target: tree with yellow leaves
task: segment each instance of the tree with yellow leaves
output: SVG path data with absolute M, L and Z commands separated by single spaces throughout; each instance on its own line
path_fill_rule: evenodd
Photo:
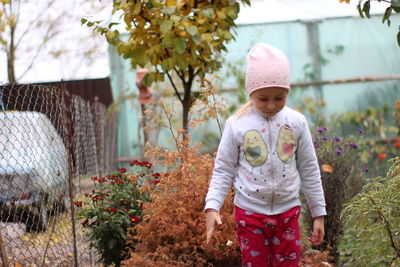
M 171 84 L 177 97 L 183 106 L 182 124 L 184 130 L 187 130 L 189 112 L 195 99 L 192 86 L 196 78 L 204 78 L 206 74 L 215 72 L 221 67 L 220 54 L 226 50 L 226 43 L 235 38 L 231 30 L 236 26 L 234 21 L 238 15 L 240 7 L 238 2 L 234 0 L 223 0 L 219 1 L 211 0 L 168 0 L 164 1 L 156 0 L 119 0 L 114 2 L 113 12 L 121 11 L 129 36 L 128 40 L 124 41 L 120 40 L 118 31 L 111 28 L 116 24 L 112 23 L 106 27 L 101 27 L 100 23 L 92 22 L 83 19 L 82 23 L 91 26 L 95 25 L 95 29 L 105 34 L 109 42 L 117 46 L 118 53 L 125 58 L 129 59 L 133 68 L 152 66 L 144 80 L 146 84 L 162 81 L 167 77 Z M 172 73 L 180 79 L 180 86 L 174 82 Z M 245 4 L 250 5 L 250 0 L 240 0 Z

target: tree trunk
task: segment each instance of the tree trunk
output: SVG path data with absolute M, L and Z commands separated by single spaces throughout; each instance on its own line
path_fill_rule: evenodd
M 189 120 L 188 122 L 189 117 L 189 113 L 191 106 L 191 88 L 192 84 L 186 83 L 184 85 L 184 91 L 183 108 L 182 121 L 182 125 L 184 132 L 184 140 L 186 137 L 187 132 L 188 128 L 188 126 Z
M 8 79 L 9 83 L 16 83 L 15 70 L 15 27 L 16 29 L 15 25 L 12 25 L 10 28 L 10 42 L 8 51 L 7 56 L 7 65 Z
M 188 126 L 189 120 L 188 122 L 189 116 L 189 112 L 192 105 L 193 104 L 191 91 L 193 83 L 194 77 L 195 77 L 193 68 L 189 65 L 188 72 L 188 80 L 187 82 L 183 81 L 184 90 L 183 109 L 182 120 L 182 124 L 184 132 L 183 138 L 186 139 L 187 134 L 188 130 Z

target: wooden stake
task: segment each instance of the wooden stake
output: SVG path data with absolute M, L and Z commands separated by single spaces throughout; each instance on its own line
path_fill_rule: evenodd
M 2 229 L 0 229 L 0 249 L 1 253 L 2 267 L 9 267 L 10 265 L 8 259 L 8 255 L 6 251 L 6 248 L 4 244 L 3 238 Z

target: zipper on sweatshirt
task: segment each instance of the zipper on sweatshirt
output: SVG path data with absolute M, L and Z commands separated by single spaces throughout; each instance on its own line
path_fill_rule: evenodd
M 275 188 L 274 169 L 274 163 L 273 165 L 274 160 L 272 159 L 275 157 L 271 157 L 271 167 L 270 169 L 272 185 L 271 199 L 271 203 L 270 207 L 272 214 L 274 209 L 273 209 L 275 193 Z M 272 150 L 273 146 L 272 141 L 271 122 L 269 118 L 266 118 L 266 119 L 268 126 L 269 139 L 270 149 L 273 156 Z

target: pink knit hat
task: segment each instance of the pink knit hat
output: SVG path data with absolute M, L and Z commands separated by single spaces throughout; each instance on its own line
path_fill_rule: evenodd
M 249 95 L 253 92 L 259 89 L 271 87 L 281 87 L 290 91 L 290 67 L 288 59 L 284 53 L 277 48 L 264 43 L 258 43 L 252 48 L 247 55 L 247 67 L 245 87 Z

